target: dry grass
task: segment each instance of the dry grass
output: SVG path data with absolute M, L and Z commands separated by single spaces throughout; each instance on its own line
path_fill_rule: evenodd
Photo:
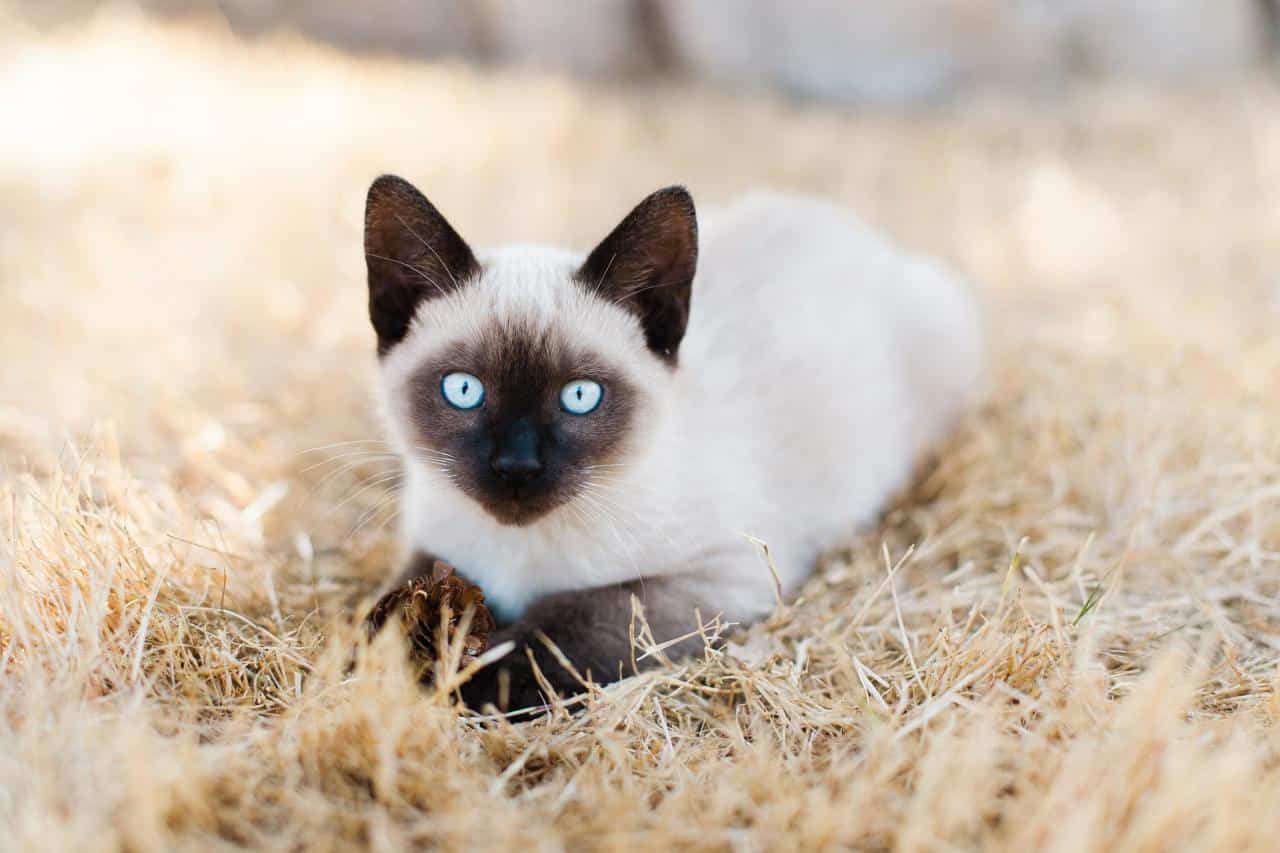
M 1087 92 L 1047 105 L 988 100 L 934 113 L 852 115 L 700 90 L 596 91 L 552 80 L 352 59 L 288 41 L 245 47 L 217 34 L 155 29 L 118 13 L 45 41 L 9 28 L 0 44 L 0 464 L 0 846 L 10 849 L 396 848 L 413 842 L 447 847 L 1009 849 L 1273 849 L 1280 832 L 1280 717 L 1276 662 L 1280 644 L 1280 248 L 1280 93 L 1263 81 L 1240 81 L 1227 93 Z M 363 312 L 360 206 L 369 177 L 390 168 L 416 179 L 476 242 L 534 239 L 585 245 L 646 190 L 679 179 L 710 201 L 765 182 L 835 196 L 906 243 L 943 256 L 984 284 L 995 354 L 990 401 L 880 526 L 829 558 L 799 600 L 719 654 L 610 688 L 578 716 L 483 727 L 412 686 L 390 647 L 343 674 L 352 609 L 393 563 L 383 457 L 343 443 L 377 435 L 365 396 L 373 349 Z

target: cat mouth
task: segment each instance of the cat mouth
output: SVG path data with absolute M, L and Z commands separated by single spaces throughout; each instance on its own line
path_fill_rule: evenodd
M 512 484 L 496 484 L 474 496 L 485 510 L 501 524 L 512 526 L 525 526 L 534 523 L 571 499 L 575 491 L 569 484 L 555 481 L 543 482 L 537 481 L 532 483 Z

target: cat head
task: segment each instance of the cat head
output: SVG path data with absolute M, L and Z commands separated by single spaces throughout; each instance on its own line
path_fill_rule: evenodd
M 646 197 L 585 259 L 553 249 L 513 248 L 477 255 L 421 192 L 399 177 L 385 176 L 372 183 L 366 203 L 365 236 L 370 316 L 376 335 L 390 425 L 409 462 L 475 501 L 502 524 L 529 525 L 599 484 L 617 481 L 665 415 L 667 395 L 689 316 L 691 289 L 697 258 L 697 227 L 693 200 L 682 187 L 665 188 Z

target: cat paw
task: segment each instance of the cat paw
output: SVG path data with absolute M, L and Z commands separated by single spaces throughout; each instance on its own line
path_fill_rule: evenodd
M 466 636 L 462 643 L 460 668 L 466 668 L 488 649 L 489 636 L 496 626 L 494 618 L 485 604 L 483 590 L 457 573 L 453 566 L 441 560 L 435 560 L 429 574 L 416 577 L 381 597 L 366 618 L 365 626 L 371 640 L 389 622 L 398 620 L 409 642 L 411 658 L 419 668 L 424 681 L 430 681 L 434 663 L 445 654 L 439 643 L 453 643 L 463 620 L 471 613 Z M 442 633 L 442 618 L 447 620 Z
M 499 662 L 494 663 L 478 671 L 466 682 L 460 686 L 459 693 L 465 705 L 474 712 L 487 712 L 491 707 L 501 713 L 521 711 L 517 718 L 524 719 L 539 716 L 548 710 L 547 699 L 539 682 L 528 662 L 523 648 L 518 648 Z

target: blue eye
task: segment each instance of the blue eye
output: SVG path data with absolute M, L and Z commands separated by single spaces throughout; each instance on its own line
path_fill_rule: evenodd
M 561 391 L 560 398 L 562 407 L 565 411 L 577 415 L 585 415 L 595 410 L 599 405 L 603 396 L 603 388 L 599 383 L 589 380 L 575 380 L 568 383 Z
M 441 382 L 441 393 L 445 400 L 453 407 L 462 410 L 473 409 L 481 405 L 484 399 L 484 388 L 480 380 L 473 375 L 461 372 L 455 372 L 446 375 Z

